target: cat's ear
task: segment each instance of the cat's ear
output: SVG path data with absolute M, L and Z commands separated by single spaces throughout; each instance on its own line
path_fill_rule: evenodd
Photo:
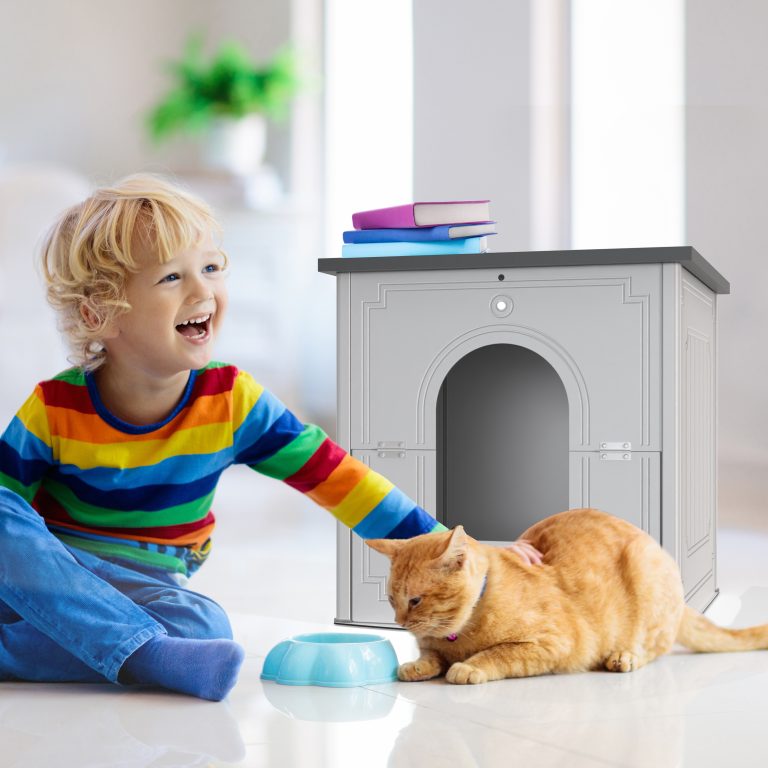
M 464 565 L 468 551 L 468 544 L 467 535 L 461 525 L 457 525 L 452 532 L 446 548 L 439 558 L 440 566 L 450 571 L 460 570 Z
M 364 542 L 371 548 L 385 555 L 391 559 L 401 546 L 401 540 L 385 539 L 369 539 Z

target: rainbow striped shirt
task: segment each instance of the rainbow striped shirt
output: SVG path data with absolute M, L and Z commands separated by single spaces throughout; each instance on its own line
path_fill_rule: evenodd
M 220 474 L 231 464 L 245 464 L 306 494 L 364 538 L 404 538 L 445 528 L 385 478 L 345 452 L 318 427 L 301 423 L 279 400 L 246 373 L 223 363 L 212 363 L 202 370 L 192 371 L 181 401 L 163 422 L 144 426 L 130 425 L 113 416 L 101 402 L 92 376 L 74 367 L 37 386 L 0 439 L 0 484 L 22 496 L 41 514 L 50 530 L 64 542 L 108 557 L 120 557 L 188 575 L 195 571 L 209 555 L 215 520 L 211 505 Z

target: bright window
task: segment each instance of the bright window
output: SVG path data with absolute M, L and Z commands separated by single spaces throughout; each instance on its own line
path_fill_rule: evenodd
M 572 248 L 667 246 L 685 244 L 684 195 L 684 0 L 572 0 L 572 168 Z
M 351 214 L 356 211 L 405 203 L 411 200 L 413 184 L 413 33 L 411 0 L 326 0 L 326 185 L 327 257 L 340 256 L 342 230 L 351 229 Z

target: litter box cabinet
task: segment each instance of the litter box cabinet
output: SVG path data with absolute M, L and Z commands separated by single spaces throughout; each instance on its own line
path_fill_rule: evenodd
M 537 520 L 568 508 L 595 507 L 632 522 L 653 536 L 679 562 L 688 603 L 701 610 L 716 596 L 716 497 L 717 295 L 729 292 L 729 283 L 691 247 L 678 247 L 319 260 L 319 270 L 336 276 L 338 317 L 338 442 L 354 456 L 384 475 L 449 528 L 461 523 L 473 537 L 490 542 L 511 542 Z M 388 560 L 364 546 L 360 538 L 339 524 L 338 547 L 337 623 L 390 626 L 394 619 L 386 597 Z

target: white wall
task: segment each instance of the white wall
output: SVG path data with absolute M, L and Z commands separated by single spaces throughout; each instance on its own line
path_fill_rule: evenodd
M 530 18 L 528 2 L 504 0 L 415 0 L 414 9 L 414 190 L 417 200 L 491 198 L 491 215 L 497 220 L 499 233 L 491 239 L 493 251 L 522 250 L 529 248 L 531 223 L 530 196 Z
M 571 129 L 572 187 L 571 201 L 572 248 L 593 248 L 672 246 L 685 244 L 684 221 L 684 0 L 571 0 Z
M 688 240 L 731 281 L 732 293 L 720 301 L 720 513 L 742 521 L 752 510 L 759 511 L 768 527 L 768 305 L 765 282 L 768 277 L 765 225 L 768 214 L 768 49 L 765 44 L 765 33 L 768 28 L 768 4 L 760 0 L 740 0 L 725 4 L 712 0 L 697 0 L 686 4 L 686 77 L 687 81 L 686 178 Z
M 163 62 L 177 59 L 191 30 L 203 30 L 211 50 L 222 38 L 234 36 L 249 46 L 257 59 L 269 57 L 290 36 L 290 3 L 277 0 L 100 0 L 29 0 L 0 4 L 0 162 L 64 164 L 101 183 L 150 166 L 156 170 L 190 164 L 193 158 L 190 148 L 177 143 L 158 150 L 144 137 L 143 124 L 146 113 L 172 82 L 163 70 Z M 267 158 L 287 174 L 287 128 L 274 128 Z

